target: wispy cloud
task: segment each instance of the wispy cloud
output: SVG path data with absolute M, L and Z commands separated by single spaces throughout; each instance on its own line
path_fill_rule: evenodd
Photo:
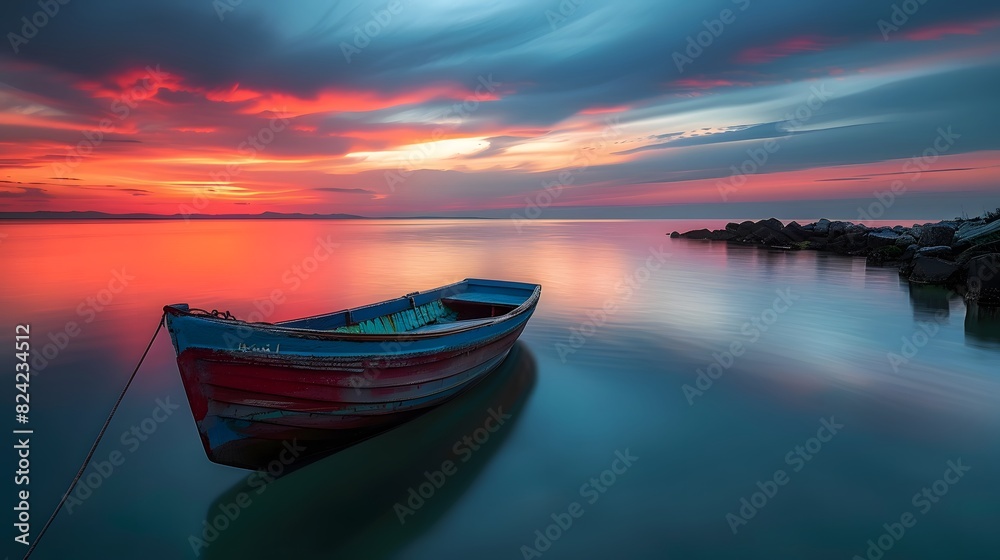
M 545 16 L 546 6 L 526 0 L 458 6 L 432 3 L 399 14 L 348 64 L 338 52 L 385 2 L 367 0 L 358 5 L 244 3 L 220 21 L 204 0 L 130 4 L 99 0 L 66 4 L 44 30 L 15 52 L 0 50 L 0 210 L 29 209 L 175 212 L 195 197 L 209 197 L 214 212 L 261 210 L 312 212 L 316 205 L 367 215 L 428 214 L 443 209 L 477 214 L 523 204 L 549 177 L 570 172 L 573 179 L 555 205 L 663 205 L 718 200 L 712 181 L 728 175 L 766 142 L 780 138 L 781 148 L 740 193 L 750 202 L 831 198 L 890 179 L 882 164 L 919 155 L 940 126 L 953 126 L 963 137 L 929 172 L 949 180 L 921 184 L 944 201 L 955 192 L 983 192 L 997 173 L 986 164 L 1000 152 L 995 94 L 1000 88 L 1000 9 L 994 1 L 927 2 L 886 42 L 875 23 L 888 16 L 886 4 L 849 0 L 824 6 L 821 18 L 813 6 L 792 0 L 750 4 L 739 19 L 710 40 L 681 76 L 663 57 L 706 29 L 703 22 L 719 17 L 718 6 L 646 0 L 609 5 L 581 3 L 555 26 Z M 783 125 L 808 106 L 811 87 L 826 86 L 837 94 L 794 131 Z M 142 84 L 148 68 L 160 69 L 157 83 L 136 104 L 129 94 Z M 0 21 L 20 21 L 31 1 L 0 5 Z M 405 170 L 405 184 L 390 188 L 385 174 Z M 280 133 L 268 128 L 274 118 L 288 120 Z M 612 121 L 617 134 L 608 142 L 601 137 Z

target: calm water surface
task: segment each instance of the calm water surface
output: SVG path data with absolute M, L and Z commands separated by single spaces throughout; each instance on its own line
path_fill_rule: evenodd
M 809 252 L 788 253 L 666 238 L 669 231 L 722 225 L 716 222 L 641 221 L 533 222 L 518 230 L 508 221 L 212 221 L 1 225 L 3 331 L 12 343 L 15 323 L 29 323 L 36 362 L 31 382 L 31 521 L 35 535 L 71 479 L 168 303 L 227 309 L 243 318 L 258 308 L 269 320 L 283 320 L 380 300 L 474 276 L 542 283 L 542 302 L 507 363 L 471 392 L 416 421 L 274 481 L 207 461 L 185 399 L 169 339 L 161 332 L 94 460 L 121 459 L 103 474 L 92 464 L 86 486 L 57 519 L 33 556 L 40 559 L 323 558 L 839 558 L 866 557 L 870 539 L 892 547 L 883 558 L 995 558 L 1000 544 L 1000 382 L 1000 337 L 995 320 L 968 313 L 962 299 L 937 288 L 913 289 L 892 270 L 866 269 L 864 260 Z M 15 487 L 7 477 L 7 555 L 20 558 L 26 548 L 11 541 Z M 492 411 L 510 417 L 474 449 L 463 438 L 481 435 Z M 458 465 L 451 475 L 438 474 L 446 460 Z M 2 459 L 9 473 L 15 470 L 12 451 Z M 969 466 L 959 478 L 948 465 Z M 13 351 L 0 358 L 13 371 Z

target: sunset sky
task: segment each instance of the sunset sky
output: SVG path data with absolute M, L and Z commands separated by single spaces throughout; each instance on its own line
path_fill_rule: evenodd
M 0 49 L 0 211 L 67 210 L 205 214 L 278 212 L 347 213 L 369 216 L 510 216 L 538 203 L 549 217 L 818 216 L 853 218 L 896 185 L 893 197 L 882 196 L 885 217 L 976 215 L 1000 204 L 1000 4 L 988 1 L 849 0 L 823 3 L 780 0 L 594 2 L 589 0 L 412 0 L 361 2 L 234 0 L 110 1 L 7 1 L 0 8 L 4 44 Z

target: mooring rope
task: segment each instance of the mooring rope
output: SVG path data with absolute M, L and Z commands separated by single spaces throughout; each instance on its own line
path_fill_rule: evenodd
M 94 443 L 90 449 L 81 467 L 52 514 L 48 519 L 31 545 L 23 558 L 27 560 L 71 494 L 88 466 L 115 414 L 126 393 L 137 374 L 164 322 L 165 318 L 165 313 L 161 317 L 153 336 L 111 410 Z

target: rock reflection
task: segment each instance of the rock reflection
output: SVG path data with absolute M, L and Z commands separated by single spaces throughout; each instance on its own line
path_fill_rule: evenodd
M 909 283 L 909 296 L 915 320 L 932 320 L 942 317 L 950 317 L 951 298 L 956 297 L 950 289 L 941 286 Z
M 992 306 L 982 306 L 975 303 L 969 303 L 966 314 L 965 323 L 966 345 L 988 348 L 1000 348 L 1000 307 Z

